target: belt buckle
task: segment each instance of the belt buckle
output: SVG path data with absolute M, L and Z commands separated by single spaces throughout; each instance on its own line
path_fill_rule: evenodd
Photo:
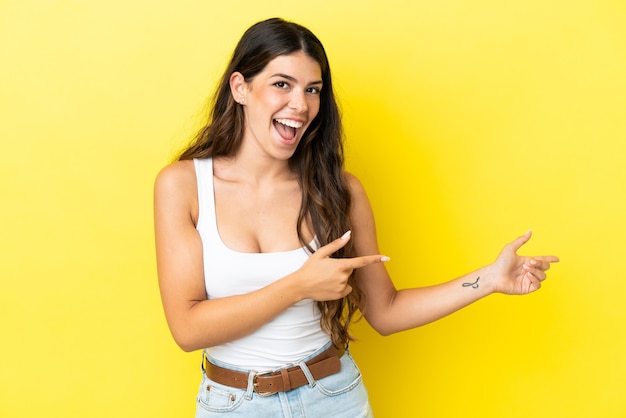
M 255 374 L 253 380 L 253 391 L 262 397 L 268 397 L 278 393 L 277 391 L 269 392 L 258 391 L 258 386 L 257 379 L 260 375 L 261 377 L 267 375 L 274 373 L 270 371 L 266 371 L 268 372 L 256 373 Z

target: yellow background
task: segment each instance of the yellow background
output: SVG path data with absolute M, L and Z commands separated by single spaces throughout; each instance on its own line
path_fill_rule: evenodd
M 254 1 L 0 0 L 0 417 L 192 417 L 200 354 L 180 352 L 167 331 L 157 289 L 152 232 L 152 186 L 155 175 L 190 136 L 237 40 L 250 23 L 279 15 L 310 27 L 326 45 L 345 118 L 349 168 L 363 180 L 376 211 L 381 249 L 393 259 L 387 264 L 398 286 L 426 285 L 452 278 L 493 260 L 502 245 L 532 227 L 535 235 L 525 252 L 557 254 L 562 259 L 541 291 L 528 297 L 493 296 L 429 326 L 388 337 L 379 337 L 362 321 L 353 351 L 363 371 L 377 417 L 626 417 L 625 257 L 626 205 L 626 6 L 622 0 L 430 1 Z

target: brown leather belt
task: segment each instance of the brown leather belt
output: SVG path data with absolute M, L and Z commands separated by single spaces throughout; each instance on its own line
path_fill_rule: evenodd
M 303 371 L 299 366 L 289 368 L 274 372 L 256 373 L 253 379 L 254 391 L 258 394 L 264 396 L 269 396 L 279 392 L 284 392 L 304 385 L 308 383 L 306 376 Z M 340 359 L 344 351 L 331 346 L 330 348 L 305 363 L 315 380 L 323 378 L 339 372 L 341 368 Z M 217 383 L 236 388 L 243 389 L 247 389 L 249 377 L 250 373 L 237 371 L 217 366 L 209 362 L 205 356 L 203 363 L 207 377 Z

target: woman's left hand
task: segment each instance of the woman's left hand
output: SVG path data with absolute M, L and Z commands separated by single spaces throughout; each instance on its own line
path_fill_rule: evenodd
M 539 289 L 542 283 L 546 278 L 546 271 L 550 268 L 551 264 L 559 261 L 558 257 L 552 256 L 539 256 L 531 257 L 518 255 L 517 252 L 531 237 L 531 230 L 530 231 L 506 245 L 492 265 L 496 279 L 496 286 L 495 291 L 500 293 L 516 295 L 520 295 L 527 294 Z

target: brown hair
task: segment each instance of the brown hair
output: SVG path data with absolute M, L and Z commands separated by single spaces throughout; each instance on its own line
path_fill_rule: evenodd
M 289 162 L 291 168 L 297 176 L 302 192 L 302 202 L 299 215 L 297 231 L 301 243 L 312 251 L 302 234 L 302 225 L 309 219 L 319 244 L 323 246 L 342 235 L 351 228 L 349 214 L 351 199 L 344 173 L 343 134 L 339 111 L 332 87 L 331 73 L 326 53 L 319 39 L 308 29 L 300 25 L 277 18 L 273 18 L 255 24 L 245 32 L 235 49 L 231 60 L 217 88 L 208 122 L 198 133 L 190 145 L 179 155 L 178 160 L 234 155 L 239 148 L 244 134 L 244 113 L 241 107 L 235 103 L 230 91 L 229 78 L 232 73 L 240 72 L 249 83 L 273 58 L 301 51 L 318 62 L 321 68 L 323 87 L 320 93 L 320 110 L 305 133 Z M 321 327 L 331 334 L 332 341 L 338 347 L 346 346 L 352 338 L 348 332 L 349 326 L 363 296 L 352 275 L 349 282 L 353 289 L 352 293 L 342 299 L 317 303 L 322 313 Z M 334 257 L 346 257 L 355 255 L 350 242 L 345 247 L 336 253 Z

